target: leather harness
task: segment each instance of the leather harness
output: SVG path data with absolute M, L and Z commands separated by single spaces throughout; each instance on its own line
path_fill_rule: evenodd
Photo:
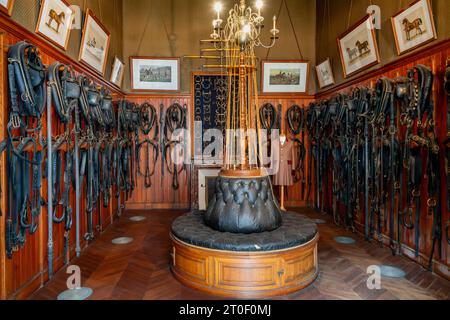
M 10 109 L 9 122 L 7 126 L 8 137 L 6 141 L 2 143 L 1 150 L 6 150 L 8 163 L 8 211 L 6 221 L 6 253 L 8 258 L 12 258 L 14 252 L 25 245 L 27 233 L 31 235 L 37 231 L 39 216 L 41 212 L 41 187 L 43 154 L 42 149 L 42 114 L 46 104 L 45 75 L 45 68 L 40 58 L 37 48 L 23 40 L 9 48 L 8 56 L 9 95 Z
M 182 147 L 186 140 L 185 136 L 187 128 L 187 105 L 182 106 L 177 103 L 173 103 L 167 110 L 164 115 L 163 140 L 163 166 L 166 165 L 168 171 L 172 176 L 172 187 L 175 191 L 179 189 L 179 175 L 184 171 L 186 171 L 186 165 L 184 159 L 185 155 L 182 151 Z M 182 158 L 184 160 L 180 164 Z M 184 129 L 184 132 L 180 131 Z
M 306 127 L 309 138 L 310 163 L 308 168 L 315 173 L 308 178 L 308 199 L 311 192 L 312 178 L 316 179 L 315 207 L 321 211 L 326 207 L 324 192 L 329 183 L 329 168 L 331 168 L 334 218 L 337 225 L 343 222 L 337 211 L 337 202 L 343 203 L 346 207 L 345 226 L 354 230 L 354 217 L 360 214 L 362 202 L 364 203 L 365 227 L 366 239 L 371 240 L 376 232 L 379 243 L 383 243 L 383 231 L 389 231 L 390 244 L 393 254 L 402 253 L 401 245 L 403 229 L 414 230 L 416 249 L 415 256 L 419 256 L 422 238 L 420 226 L 423 219 L 421 199 L 425 198 L 428 211 L 428 217 L 433 218 L 432 238 L 433 242 L 429 263 L 431 268 L 436 251 L 442 255 L 442 213 L 440 199 L 440 173 L 439 160 L 440 150 L 436 132 L 434 108 L 431 98 L 433 82 L 433 74 L 427 66 L 418 65 L 408 71 L 408 76 L 393 80 L 385 77 L 378 80 L 374 89 L 355 88 L 350 95 L 340 94 L 327 101 L 310 104 L 306 118 Z M 446 232 L 449 239 L 449 221 Z M 361 202 L 361 193 L 365 196 Z M 447 93 L 450 86 L 447 82 Z M 447 72 L 447 81 L 450 77 Z
M 447 65 L 445 73 L 445 79 L 444 88 L 447 95 L 447 138 L 444 143 L 446 147 L 446 151 L 445 155 L 446 159 L 446 177 L 447 191 L 446 195 L 447 201 L 447 212 L 450 208 L 450 61 L 447 61 Z M 446 236 L 447 242 L 450 246 L 450 219 L 446 225 Z
M 158 117 L 156 109 L 154 106 L 148 103 L 144 103 L 140 108 L 140 130 L 144 138 L 142 141 L 138 142 L 136 147 L 137 175 L 143 177 L 144 177 L 144 186 L 148 189 L 152 187 L 152 183 L 151 178 L 155 175 L 156 166 L 159 156 L 159 128 Z M 141 160 L 141 154 L 144 149 L 145 158 L 144 171 L 142 173 Z M 153 137 L 149 136 L 153 130 Z

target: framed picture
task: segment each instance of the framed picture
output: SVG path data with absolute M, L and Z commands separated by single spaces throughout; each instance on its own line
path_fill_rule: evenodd
M 330 59 L 329 58 L 320 64 L 316 66 L 316 71 L 319 85 L 320 89 L 330 86 L 335 84 L 335 81 L 333 73 Z
M 341 60 L 344 71 L 344 77 L 346 78 L 354 74 L 379 63 L 380 61 L 380 57 L 374 28 L 371 15 L 367 15 L 337 39 Z
M 262 61 L 262 70 L 261 83 L 262 93 L 294 94 L 295 93 L 306 93 L 308 89 L 309 71 L 309 61 L 285 61 L 280 60 L 276 61 Z
M 106 66 L 110 41 L 110 33 L 93 13 L 89 8 L 86 13 L 85 24 L 84 24 L 82 41 L 79 56 L 79 60 L 85 63 L 103 75 L 104 75 Z
M 131 86 L 133 91 L 152 91 L 175 92 L 180 90 L 180 58 L 167 58 L 145 57 L 130 57 Z
M 41 5 L 38 22 L 35 32 L 64 50 L 66 51 L 72 26 L 74 13 L 69 4 L 66 0 L 43 0 Z
M 10 16 L 12 15 L 12 12 L 14 4 L 14 0 L 0 0 L 0 11 Z
M 111 74 L 110 82 L 111 82 L 119 87 L 123 86 L 122 85 L 124 73 L 125 65 L 125 63 L 116 56 L 114 60 L 114 61 Z
M 393 17 L 391 19 L 397 50 L 399 55 L 412 50 L 425 44 L 437 39 L 437 35 L 431 6 L 429 0 L 419 0 L 414 2 L 407 8 L 401 11 Z

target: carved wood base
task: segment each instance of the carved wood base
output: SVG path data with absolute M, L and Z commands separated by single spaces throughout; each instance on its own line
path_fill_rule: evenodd
M 279 251 L 261 252 L 238 252 L 211 250 L 190 245 L 179 240 L 172 235 L 173 248 L 171 269 L 176 279 L 186 286 L 209 294 L 231 298 L 264 298 L 287 295 L 302 290 L 314 282 L 318 274 L 317 242 L 319 238 L 318 234 L 312 241 L 301 246 Z

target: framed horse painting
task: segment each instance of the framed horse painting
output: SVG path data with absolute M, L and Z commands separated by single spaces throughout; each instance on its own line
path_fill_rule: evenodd
M 275 93 L 280 94 L 291 94 L 306 93 L 308 90 L 308 84 L 310 68 L 310 64 L 308 61 L 292 60 L 273 60 L 269 61 L 262 61 L 262 65 L 261 70 L 262 70 L 261 83 L 262 93 L 267 94 Z
M 36 33 L 40 35 L 62 49 L 66 51 L 72 27 L 74 13 L 68 2 L 64 0 L 43 0 L 40 9 L 38 23 L 36 29 Z
M 0 11 L 10 16 L 12 15 L 12 12 L 14 4 L 14 0 L 0 0 Z
M 332 68 L 330 59 L 328 57 L 325 61 L 316 66 L 316 72 L 319 85 L 320 89 L 330 86 L 336 83 L 335 82 L 335 81 Z
M 391 18 L 392 25 L 397 49 L 399 55 L 408 52 L 434 40 L 437 39 L 437 35 L 431 6 L 429 0 L 419 0 L 410 4 L 409 7 L 404 9 Z
M 371 15 L 366 15 L 366 16 L 338 38 L 338 45 L 345 78 L 349 77 L 359 72 L 377 64 L 380 62 L 380 57 L 373 23 L 373 19 Z
M 79 60 L 92 68 L 102 75 L 104 75 L 107 61 L 111 35 L 110 33 L 102 23 L 95 15 L 91 9 L 87 9 L 83 32 L 82 40 L 80 49 Z

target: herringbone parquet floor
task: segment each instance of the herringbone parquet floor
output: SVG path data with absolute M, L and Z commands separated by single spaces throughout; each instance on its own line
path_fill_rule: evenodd
M 169 233 L 171 223 L 182 213 L 178 212 L 127 212 L 117 223 L 108 230 L 85 251 L 80 258 L 73 262 L 81 268 L 82 272 L 83 285 L 94 289 L 93 300 L 106 299 L 132 300 L 153 299 L 185 299 L 192 300 L 215 299 L 182 286 L 173 277 L 169 268 L 169 253 L 170 248 Z M 413 299 L 428 300 L 443 299 L 450 300 L 450 282 L 425 271 L 418 265 L 405 258 L 393 257 L 389 249 L 380 247 L 376 244 L 372 244 L 333 225 L 329 219 L 308 209 L 298 210 L 312 217 L 327 220 L 327 224 L 319 226 L 320 232 L 319 256 L 320 274 L 316 282 L 310 287 L 300 292 L 280 299 L 307 300 L 409 300 Z M 382 278 L 382 290 L 368 290 L 366 283 L 368 276 L 366 272 L 368 265 L 388 264 L 402 268 L 407 274 L 404 279 L 397 280 Z M 51 282 L 33 295 L 31 299 L 56 299 L 59 293 L 66 289 L 67 274 L 62 269 Z M 352 236 L 357 239 L 356 245 L 346 246 L 335 243 L 333 237 L 343 235 Z M 110 243 L 112 239 L 124 236 L 134 237 L 134 241 L 131 245 L 117 246 Z M 128 218 L 134 214 L 144 215 L 147 219 L 142 222 L 131 222 Z

